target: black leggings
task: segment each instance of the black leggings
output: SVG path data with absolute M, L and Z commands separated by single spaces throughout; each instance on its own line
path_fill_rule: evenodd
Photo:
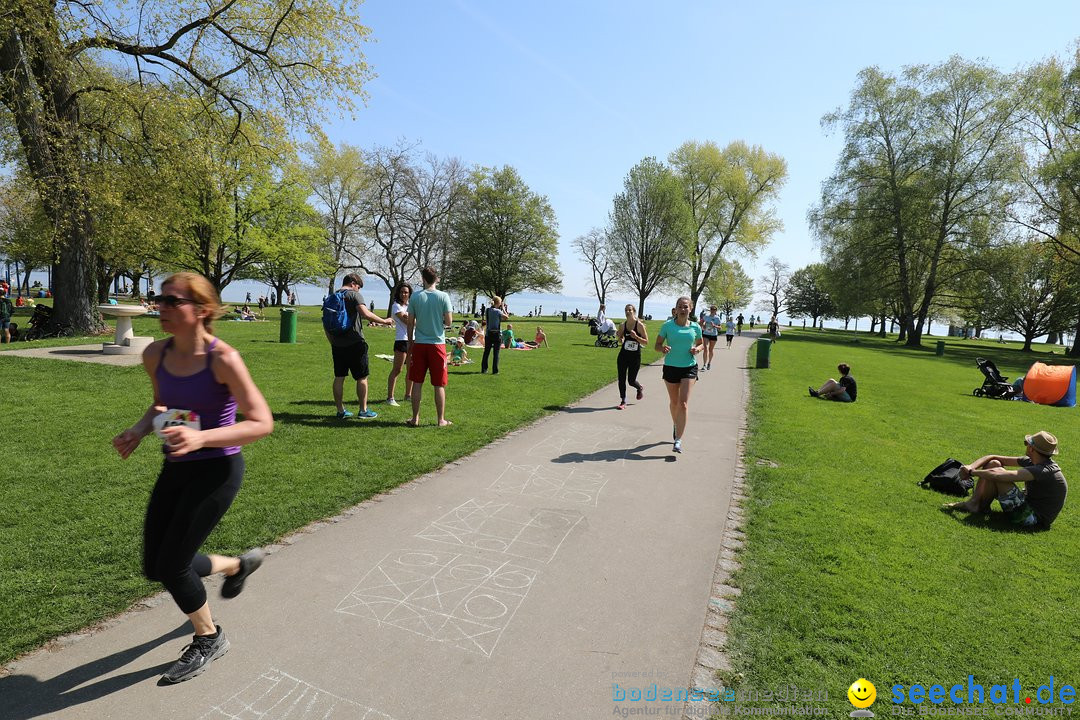
M 487 331 L 485 335 L 485 347 L 481 363 L 481 372 L 486 372 L 488 367 L 489 353 L 493 350 L 492 373 L 498 373 L 499 352 L 502 346 L 501 333 L 497 331 Z
M 243 456 L 238 453 L 229 456 L 184 462 L 165 462 L 150 498 L 144 526 L 144 573 L 147 578 L 162 583 L 185 614 L 193 613 L 206 603 L 206 594 L 201 578 L 211 574 L 210 558 L 197 552 L 233 502 L 241 486 L 244 469 Z
M 632 352 L 620 349 L 617 359 L 618 377 L 618 381 L 620 396 L 624 402 L 626 398 L 626 388 L 628 380 L 630 386 L 640 390 L 641 386 L 637 381 L 637 376 L 640 368 L 641 356 L 641 352 Z

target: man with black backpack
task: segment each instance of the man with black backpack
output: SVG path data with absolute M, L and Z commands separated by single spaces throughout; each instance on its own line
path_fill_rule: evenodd
M 381 318 L 370 311 L 359 291 L 363 286 L 363 279 L 358 274 L 348 274 L 344 278 L 340 289 L 326 298 L 322 306 L 324 330 L 331 346 L 334 370 L 333 393 L 339 419 L 351 418 L 354 414 L 344 408 L 343 391 L 346 375 L 351 374 L 356 382 L 359 407 L 357 418 L 370 419 L 377 417 L 377 413 L 367 409 L 369 364 L 368 359 L 368 346 L 363 334 L 363 324 L 365 319 L 375 324 L 390 326 L 394 320 Z
M 1063 507 L 1069 489 L 1060 468 L 1052 458 L 1058 453 L 1057 438 L 1045 430 L 1025 437 L 1025 455 L 1021 457 L 994 455 L 985 456 L 960 469 L 961 477 L 977 478 L 973 496 L 967 500 L 946 505 L 945 509 L 984 513 L 989 512 L 992 502 L 996 497 L 1003 511 L 1010 513 L 1011 522 L 1021 528 L 1048 529 Z M 1026 483 L 1024 492 L 1015 485 L 1019 482 Z M 1017 466 L 1016 470 L 1005 469 Z

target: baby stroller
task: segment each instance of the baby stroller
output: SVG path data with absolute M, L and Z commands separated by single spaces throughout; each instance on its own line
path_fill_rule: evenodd
M 1012 399 L 1021 392 L 1007 381 L 1007 377 L 1002 376 L 994 363 L 989 359 L 977 358 L 977 365 L 985 378 L 982 386 L 973 390 L 973 395 L 977 397 L 987 397 L 993 399 Z
M 46 336 L 45 329 L 49 322 L 53 311 L 51 307 L 41 304 L 37 304 L 31 317 L 28 322 L 29 329 L 25 334 L 25 340 L 33 340 L 42 338 Z
M 615 333 L 612 329 L 602 333 L 599 329 L 598 321 L 594 318 L 589 320 L 590 334 L 597 336 L 594 345 L 597 347 L 616 348 L 619 344 Z

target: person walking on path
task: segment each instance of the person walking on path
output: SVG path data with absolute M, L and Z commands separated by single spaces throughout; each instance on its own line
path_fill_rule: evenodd
M 736 319 L 736 327 L 738 335 L 741 336 L 742 331 L 742 327 L 744 323 L 744 317 L 741 312 Z
M 722 322 L 722 318 L 717 314 L 718 306 L 710 305 L 708 314 L 702 315 L 702 333 L 704 345 L 703 350 L 703 358 L 702 362 L 704 370 L 711 370 L 711 362 L 714 357 L 715 346 L 718 339 L 719 332 Z
M 152 343 L 143 353 L 143 365 L 151 380 L 153 399 L 145 414 L 133 425 L 111 440 L 122 459 L 127 459 L 146 436 L 156 429 L 165 442 L 165 459 L 148 504 L 144 528 L 144 572 L 148 579 L 161 581 L 194 626 L 194 637 L 179 659 L 161 676 L 164 682 L 177 683 L 200 675 L 212 661 L 225 654 L 231 646 L 221 627 L 213 619 L 201 577 L 224 572 L 223 598 L 235 598 L 243 589 L 246 578 L 262 564 L 263 552 L 256 548 L 239 557 L 201 554 L 197 551 L 227 511 L 241 487 L 244 465 L 240 448 L 270 434 L 273 426 L 272 413 L 237 351 L 213 335 L 213 321 L 224 313 L 214 287 L 203 276 L 192 273 L 178 273 L 165 280 L 158 300 L 161 327 L 172 336 Z M 236 422 L 237 409 L 244 419 Z
M 400 283 L 394 292 L 391 307 L 391 315 L 395 324 L 394 360 L 392 369 L 388 377 L 387 390 L 387 404 L 395 407 L 399 405 L 395 398 L 396 381 L 408 359 L 408 306 L 412 291 L 410 286 L 406 283 Z M 409 378 L 406 370 L 404 401 L 411 401 L 412 382 Z
M 448 380 L 447 359 L 445 341 L 445 329 L 453 324 L 451 300 L 447 294 L 436 289 L 438 275 L 432 267 L 428 266 L 421 271 L 424 288 L 411 299 L 408 310 L 408 336 L 411 364 L 408 375 L 414 384 L 412 391 L 412 418 L 405 424 L 415 427 L 419 425 L 420 406 L 424 380 L 429 371 L 433 387 L 438 427 L 444 427 L 453 424 L 445 418 L 445 391 Z
M 341 288 L 325 302 L 323 307 L 324 317 L 324 331 L 331 346 L 334 372 L 333 393 L 338 419 L 346 419 L 354 415 L 344 408 L 343 393 L 346 376 L 350 373 L 356 382 L 356 390 L 359 407 L 357 417 L 364 419 L 375 419 L 378 414 L 367 408 L 369 367 L 368 346 L 363 334 L 364 320 L 380 325 L 391 326 L 394 320 L 382 318 L 370 311 L 360 291 L 363 286 L 363 280 L 357 273 L 344 276 Z M 347 326 L 343 331 L 332 331 L 325 326 L 325 318 L 330 304 L 339 305 L 343 302 L 348 319 Z
M 617 360 L 618 384 L 620 396 L 620 402 L 616 409 L 623 410 L 626 406 L 626 389 L 628 383 L 637 390 L 636 400 L 640 400 L 644 398 L 643 387 L 637 380 L 641 359 L 641 347 L 649 342 L 645 325 L 637 318 L 635 309 L 632 304 L 628 304 L 624 307 L 626 319 L 617 332 L 617 338 L 621 345 Z
M 487 308 L 484 315 L 486 323 L 486 329 L 484 342 L 485 346 L 481 362 L 481 374 L 486 373 L 488 369 L 489 354 L 493 353 L 491 368 L 493 375 L 499 373 L 499 353 L 502 346 L 502 339 L 501 324 L 502 320 L 507 319 L 508 315 L 502 307 L 502 298 L 498 296 L 492 296 L 492 306 Z
M 664 354 L 663 377 L 669 397 L 669 409 L 673 422 L 673 452 L 682 453 L 681 439 L 685 432 L 690 394 L 698 376 L 697 356 L 702 350 L 703 343 L 701 327 L 690 319 L 691 305 L 689 297 L 683 296 L 678 299 L 674 318 L 665 321 L 658 334 L 654 349 Z

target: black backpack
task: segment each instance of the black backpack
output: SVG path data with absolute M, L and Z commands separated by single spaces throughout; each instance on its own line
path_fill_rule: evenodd
M 923 487 L 947 494 L 966 498 L 974 484 L 973 479 L 962 479 L 960 470 L 964 466 L 960 461 L 950 458 L 934 469 L 918 484 Z

